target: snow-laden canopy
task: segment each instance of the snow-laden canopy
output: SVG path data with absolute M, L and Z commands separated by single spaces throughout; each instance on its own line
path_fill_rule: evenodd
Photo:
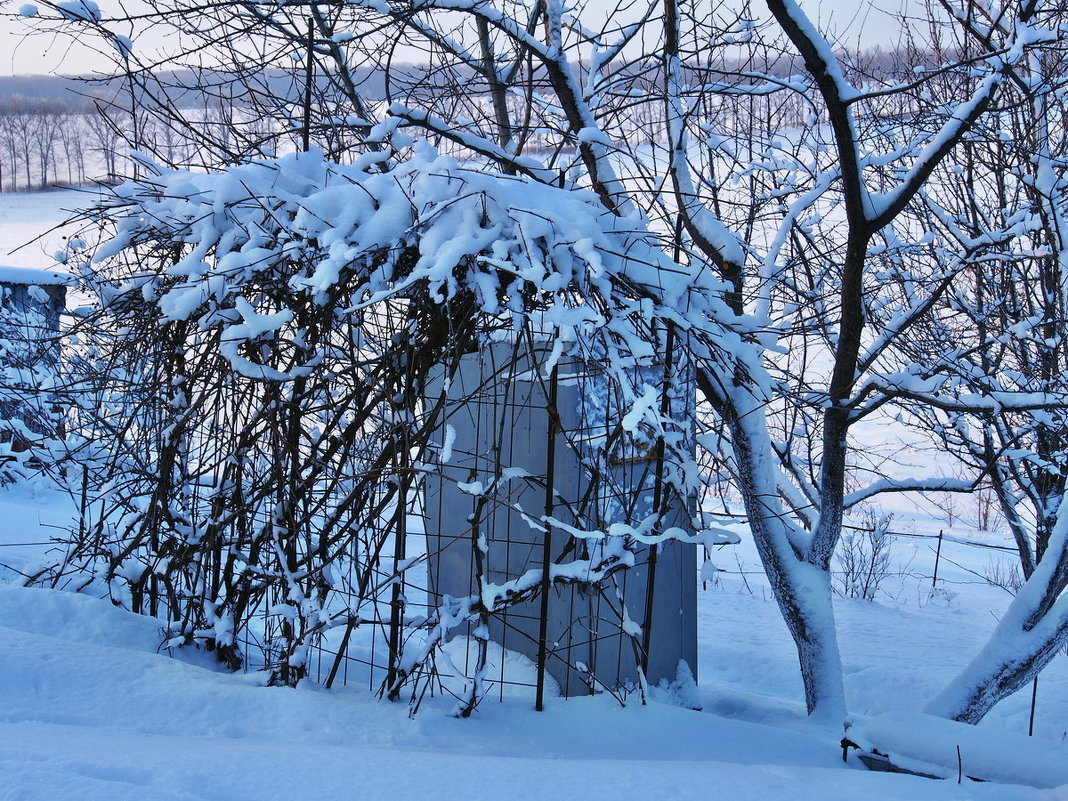
M 163 320 L 196 320 L 201 329 L 223 325 L 228 356 L 236 370 L 281 379 L 300 374 L 300 364 L 290 363 L 280 370 L 239 357 L 234 342 L 280 332 L 295 316 L 285 299 L 350 315 L 392 298 L 409 298 L 418 293 L 444 304 L 467 292 L 481 313 L 512 325 L 535 316 L 537 329 L 561 343 L 591 342 L 593 330 L 610 328 L 616 352 L 629 364 L 648 362 L 653 355 L 648 337 L 635 336 L 657 316 L 686 325 L 708 307 L 710 274 L 686 270 L 662 256 L 641 218 L 618 217 L 606 211 L 593 193 L 554 188 L 527 179 L 466 167 L 425 147 L 405 162 L 384 170 L 376 157 L 350 167 L 330 163 L 314 152 L 239 166 L 223 173 L 162 172 L 153 179 L 120 185 L 107 206 L 113 220 L 119 211 L 117 234 L 95 254 L 98 263 L 144 243 L 173 252 L 172 263 L 161 270 L 135 272 L 118 295 L 135 286 L 156 304 Z M 264 282 L 284 283 L 285 292 L 264 293 Z M 339 288 L 344 287 L 345 308 L 336 307 Z M 302 348 L 305 360 L 317 358 L 311 350 Z

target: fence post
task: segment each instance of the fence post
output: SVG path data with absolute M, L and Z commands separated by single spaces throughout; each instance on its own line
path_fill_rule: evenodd
M 1028 736 L 1033 736 L 1033 732 L 1035 719 L 1037 700 L 1037 692 L 1038 676 L 1036 675 L 1033 680 L 1032 687 L 1032 692 L 1030 710 Z
M 539 712 L 544 711 L 544 693 L 548 654 L 548 636 L 549 598 L 552 587 L 551 570 L 551 550 L 553 526 L 549 521 L 554 514 L 555 504 L 555 455 L 557 436 L 560 423 L 558 404 L 559 364 L 554 364 L 551 374 L 549 388 L 546 454 L 545 516 L 546 522 L 542 550 L 538 645 L 536 665 L 536 687 L 535 710 Z
M 940 554 L 943 538 L 943 531 L 940 529 L 938 537 L 938 542 L 936 550 L 936 558 L 934 568 L 934 572 L 932 580 L 932 588 L 936 586 L 940 558 Z

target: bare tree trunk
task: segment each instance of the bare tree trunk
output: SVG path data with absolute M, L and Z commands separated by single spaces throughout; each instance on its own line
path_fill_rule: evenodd
M 842 667 L 837 640 L 829 570 L 825 564 L 812 562 L 791 543 L 791 533 L 785 523 L 785 512 L 777 500 L 778 491 L 775 482 L 777 458 L 760 415 L 758 404 L 739 408 L 739 415 L 728 420 L 737 467 L 737 476 L 751 531 L 774 595 L 797 649 L 807 708 L 810 715 L 836 724 L 843 720 L 846 712 Z
M 1001 700 L 1029 683 L 1068 641 L 1068 598 L 1061 598 L 1068 562 L 1068 498 L 1061 505 L 1045 556 L 1009 606 L 984 648 L 967 667 L 946 686 L 926 707 L 926 712 L 969 723 L 977 723 Z

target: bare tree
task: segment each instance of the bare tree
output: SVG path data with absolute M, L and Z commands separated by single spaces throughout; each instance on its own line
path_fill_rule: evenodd
M 83 183 L 86 179 L 86 141 L 85 112 L 73 106 L 59 119 L 59 145 L 63 153 L 66 169 L 67 183 L 73 185 Z
M 32 122 L 30 128 L 39 174 L 39 187 L 46 188 L 56 177 L 56 167 L 57 149 L 61 139 L 62 119 L 70 113 L 70 105 L 61 101 L 42 101 L 33 105 L 30 110 Z
M 926 367 L 931 380 L 945 382 L 944 403 L 913 406 L 919 420 L 987 486 L 1016 543 L 1024 584 L 1003 617 L 986 650 L 929 705 L 932 712 L 976 723 L 999 700 L 1031 680 L 1068 640 L 1068 612 L 1060 598 L 1068 583 L 1068 547 L 1064 507 L 1068 473 L 1068 444 L 1065 440 L 1068 388 L 1064 380 L 1068 341 L 1064 284 L 1068 262 L 1068 191 L 1060 164 L 1066 151 L 1063 97 L 1065 51 L 1060 40 L 1050 39 L 1007 72 L 1006 91 L 998 109 L 971 135 L 954 160 L 953 178 L 939 175 L 925 194 L 921 225 L 941 236 L 966 269 L 939 306 L 939 313 L 907 344 L 910 355 Z M 1007 23 L 995 17 L 973 16 L 956 46 L 965 52 L 984 47 Z M 931 260 L 945 259 L 944 251 L 929 253 Z M 1011 661 L 997 656 L 1011 650 Z
M 87 114 L 85 121 L 89 137 L 88 152 L 94 155 L 103 168 L 103 174 L 99 177 L 110 182 L 116 180 L 120 174 L 120 164 L 123 163 L 122 150 L 124 122 L 122 114 L 116 110 L 114 106 L 98 98 L 93 100 L 93 110 Z
M 13 189 L 18 182 L 17 173 L 21 167 L 25 189 L 34 187 L 33 174 L 34 135 L 35 128 L 34 101 L 17 96 L 8 99 L 4 106 L 1 125 L 4 133 L 5 147 L 11 158 L 11 184 Z

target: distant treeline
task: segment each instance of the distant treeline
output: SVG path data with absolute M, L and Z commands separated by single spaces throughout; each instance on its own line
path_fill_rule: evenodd
M 0 189 L 7 192 L 45 188 L 59 184 L 78 185 L 116 175 L 120 161 L 124 161 L 121 132 L 89 99 L 75 96 L 61 97 L 12 95 L 0 99 Z
M 107 98 L 109 102 L 120 103 L 130 90 L 128 76 L 100 77 L 34 75 L 22 76 L 0 76 L 0 102 L 16 98 L 24 100 L 54 100 L 77 104 L 92 105 L 95 99 Z M 236 79 L 236 74 L 223 70 L 187 69 L 164 71 L 154 74 L 153 84 L 166 88 L 170 101 L 178 107 L 193 108 L 204 106 L 208 97 L 217 96 L 221 87 L 232 85 Z M 292 71 L 268 68 L 259 73 L 263 88 L 278 98 L 298 103 L 302 87 L 294 84 Z M 379 99 L 385 94 L 383 73 L 367 69 L 360 72 L 362 93 L 370 99 Z M 329 81 L 329 77 L 320 75 L 317 80 L 325 84 Z
M 305 89 L 303 69 L 217 70 L 201 68 L 103 77 L 25 76 L 0 77 L 0 191 L 10 192 L 118 179 L 129 173 L 131 148 L 175 167 L 213 167 L 283 150 L 300 138 L 294 133 Z M 870 76 L 877 81 L 893 75 L 900 79 L 935 64 L 927 53 L 875 49 L 843 55 L 843 60 L 857 76 Z M 337 161 L 344 161 L 368 122 L 357 115 L 321 112 L 312 122 L 311 142 Z M 795 57 L 779 54 L 765 61 L 740 63 L 728 61 L 702 68 L 723 76 L 760 73 L 785 78 L 804 69 Z M 350 73 L 368 109 L 376 107 L 387 95 L 385 71 L 368 67 Z M 432 84 L 424 67 L 395 65 L 388 74 L 391 92 L 423 91 Z M 792 96 L 769 105 L 768 112 L 783 130 L 796 126 L 811 109 L 801 98 Z M 662 113 L 660 103 L 637 100 L 628 108 L 626 126 L 639 138 L 649 121 Z M 661 75 L 643 70 L 625 79 L 635 97 L 655 97 Z M 315 77 L 317 108 L 341 110 L 344 102 L 332 103 L 331 76 L 320 73 Z M 890 99 L 878 113 L 886 117 L 907 117 L 914 109 Z M 526 144 L 531 153 L 546 147 L 534 133 Z M 724 121 L 733 111 L 726 105 L 718 116 Z M 703 77 L 695 71 L 691 79 L 699 84 Z M 485 102 L 483 98 L 468 97 L 469 103 Z
M 181 70 L 149 75 L 98 78 L 50 76 L 0 76 L 0 191 L 7 192 L 119 180 L 130 173 L 129 151 L 137 150 L 172 166 L 214 166 L 231 159 L 205 150 L 205 142 L 226 141 L 239 129 L 258 127 L 254 137 L 265 144 L 285 134 L 285 116 L 251 112 L 246 95 L 234 89 L 237 82 L 233 73 L 215 70 Z M 278 109 L 300 106 L 303 87 L 292 71 L 264 70 L 257 75 L 259 93 L 275 98 Z M 366 97 L 376 100 L 384 94 L 384 78 L 368 70 L 361 88 Z M 182 109 L 183 125 L 172 124 L 176 118 L 169 110 Z M 318 76 L 325 92 L 328 77 Z

